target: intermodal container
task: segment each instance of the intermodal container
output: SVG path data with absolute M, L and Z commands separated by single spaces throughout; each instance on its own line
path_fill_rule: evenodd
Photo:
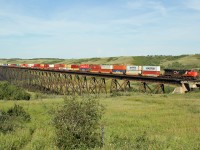
M 29 69 L 30 68 L 33 68 L 34 66 L 34 64 L 28 64 Z
M 16 64 L 8 64 L 8 66 L 15 67 L 18 65 Z
M 102 69 L 101 68 L 100 73 L 112 73 L 112 69 Z
M 88 64 L 80 64 L 80 67 L 78 68 L 82 69 L 86 69 L 90 68 L 90 65 Z
M 142 69 L 144 71 L 160 71 L 160 66 L 143 66 Z
M 44 69 L 48 69 L 49 68 L 49 64 L 44 64 Z
M 142 71 L 140 70 L 126 70 L 126 75 L 133 75 L 138 76 L 142 74 Z
M 101 68 L 101 65 L 92 65 L 90 66 L 91 70 L 89 71 L 94 72 L 100 72 Z
M 155 76 L 156 77 L 160 75 L 160 71 L 144 71 L 143 69 L 142 74 L 142 76 Z
M 67 64 L 65 64 L 65 68 L 64 66 L 63 70 L 72 70 L 71 67 L 71 65 Z
M 40 64 L 40 69 L 48 69 L 49 68 L 49 64 Z
M 80 71 L 90 71 L 90 65 L 88 64 L 81 64 L 79 68 Z
M 20 64 L 20 67 L 26 67 L 27 69 L 28 65 L 29 64 Z
M 33 68 L 40 68 L 40 64 L 35 64 L 34 63 Z
M 142 70 L 141 72 L 142 68 L 142 66 L 141 66 L 127 65 L 126 68 L 126 74 L 129 75 L 133 75 L 137 76 L 142 74 Z
M 40 69 L 44 69 L 44 64 L 40 64 L 40 68 L 39 66 Z
M 83 72 L 87 72 L 90 71 L 90 68 L 79 68 L 79 70 Z
M 101 65 L 101 69 L 113 69 L 113 65 Z
M 59 70 L 60 64 L 54 64 L 54 68 L 52 69 Z
M 112 73 L 115 74 L 125 74 L 126 70 L 126 65 L 113 65 Z
M 101 65 L 101 69 L 100 72 L 103 73 L 112 73 L 113 65 Z
M 126 65 L 126 70 L 129 71 L 141 71 L 142 70 L 142 66 L 134 66 L 128 65 L 127 67 Z
M 115 74 L 125 74 L 126 72 L 126 70 L 118 70 L 112 69 L 112 73 Z
M 79 70 L 79 65 L 73 64 L 71 66 L 71 70 Z
M 66 66 L 66 64 L 60 64 L 60 67 L 65 68 Z
M 60 64 L 59 70 L 65 70 L 66 66 L 66 64 Z
M 126 65 L 113 65 L 113 70 L 126 70 Z
M 54 69 L 54 64 L 49 64 L 49 68 L 47 69 Z

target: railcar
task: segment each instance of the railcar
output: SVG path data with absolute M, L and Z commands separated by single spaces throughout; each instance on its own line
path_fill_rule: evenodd
M 171 78 L 175 78 L 190 79 L 197 79 L 199 76 L 198 72 L 193 70 L 185 70 L 171 69 L 164 69 L 164 73 L 163 76 L 166 77 Z
M 127 65 L 126 68 L 126 75 L 128 75 L 141 76 L 142 74 L 142 66 L 141 66 Z
M 142 76 L 151 76 L 156 77 L 160 76 L 160 66 L 142 66 Z
M 79 66 L 79 70 L 85 72 L 89 72 L 91 70 L 91 66 L 88 64 L 82 64 Z
M 90 68 L 91 69 L 90 72 L 94 72 L 99 73 L 101 72 L 101 65 L 93 64 L 95 65 L 91 65 Z
M 126 74 L 126 65 L 113 65 L 112 73 L 115 74 Z
M 113 65 L 109 65 L 105 64 L 106 65 L 101 65 L 101 68 L 100 73 L 112 73 L 113 67 Z

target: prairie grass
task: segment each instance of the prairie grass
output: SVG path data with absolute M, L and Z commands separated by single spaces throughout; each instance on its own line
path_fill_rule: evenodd
M 200 149 L 200 135 L 199 137 L 200 129 L 200 92 L 194 92 L 181 95 L 177 94 L 155 94 L 157 95 L 138 93 L 123 94 L 128 96 L 119 96 L 111 97 L 107 95 L 103 95 L 99 96 L 100 101 L 105 107 L 105 113 L 101 122 L 101 126 L 104 127 L 104 147 L 100 149 L 123 149 L 127 150 L 132 149 Z M 0 133 L 0 149 L 22 149 L 26 150 L 49 149 L 55 150 L 59 149 L 55 145 L 55 133 L 52 121 L 53 116 L 56 109 L 64 104 L 63 98 L 55 96 L 53 97 L 33 99 L 29 101 L 0 101 L 0 110 L 7 110 L 15 104 L 22 106 L 31 116 L 31 122 L 23 126 L 26 126 L 21 129 L 19 128 L 16 132 L 5 134 Z

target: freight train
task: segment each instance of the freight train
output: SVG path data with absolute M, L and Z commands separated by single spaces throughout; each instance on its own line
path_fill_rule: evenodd
M 59 70 L 66 71 L 64 70 L 73 71 L 91 72 L 98 73 L 103 73 L 116 74 L 120 74 L 136 76 L 148 76 L 153 77 L 172 78 L 191 79 L 196 79 L 200 76 L 199 75 L 197 71 L 189 70 L 182 70 L 168 69 L 164 69 L 164 73 L 162 75 L 161 73 L 160 66 L 146 66 L 126 65 L 113 65 L 105 64 L 101 65 L 95 64 L 79 64 L 81 65 L 75 64 L 0 64 L 2 66 L 14 67 L 29 68 L 42 69 L 55 70 Z

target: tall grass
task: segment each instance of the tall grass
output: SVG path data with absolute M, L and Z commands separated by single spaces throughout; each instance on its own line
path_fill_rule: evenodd
M 104 145 L 103 149 L 159 149 L 200 149 L 200 135 L 199 137 L 200 129 L 200 92 L 196 92 L 194 93 L 188 93 L 183 95 L 161 94 L 156 95 L 139 93 L 130 93 L 129 96 L 123 96 L 107 97 L 100 98 L 100 102 L 105 106 L 105 113 L 101 122 L 102 126 L 104 126 Z M 15 147 L 17 149 L 34 149 L 32 150 L 41 149 L 57 149 L 55 141 L 55 130 L 52 124 L 52 120 L 54 113 L 58 106 L 62 106 L 64 104 L 64 100 L 59 97 L 52 97 L 54 98 L 42 99 L 38 98 L 38 99 L 27 101 L 0 101 L 0 110 L 7 110 L 14 104 L 12 103 L 18 104 L 24 108 L 31 116 L 31 122 L 27 124 L 24 124 L 24 127 L 11 134 L 0 134 L 0 149 L 11 149 L 11 147 Z

